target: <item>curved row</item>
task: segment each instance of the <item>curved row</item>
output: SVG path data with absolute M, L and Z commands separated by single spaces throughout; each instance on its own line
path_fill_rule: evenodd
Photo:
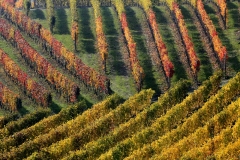
M 154 103 L 147 108 L 146 108 L 135 117 L 124 123 L 123 123 L 112 132 L 105 136 L 100 137 L 98 140 L 87 143 L 84 147 L 79 150 L 70 152 L 70 153 L 65 156 L 65 159 L 75 159 L 73 158 L 83 159 L 84 157 L 88 157 L 88 159 L 95 159 L 102 154 L 108 150 L 112 147 L 117 143 L 129 137 L 131 137 L 132 133 L 134 133 L 141 130 L 150 125 L 154 122 L 155 119 L 159 117 L 169 109 L 178 103 L 180 103 L 185 97 L 186 93 L 188 90 L 190 85 L 191 84 L 186 81 L 182 81 L 184 82 L 179 83 L 168 91 L 168 92 L 160 96 L 157 102 Z
M 36 111 L 32 113 L 28 114 L 21 118 L 16 121 L 11 122 L 6 125 L 3 129 L 0 129 L 0 138 L 1 140 L 4 139 L 9 136 L 12 135 L 17 132 L 24 129 L 25 128 L 27 128 L 40 121 L 45 118 L 46 118 L 52 114 L 51 109 L 48 108 L 44 109 L 41 108 Z
M 208 120 L 208 121 L 203 127 L 199 126 L 200 127 L 196 129 L 196 131 L 191 134 L 187 136 L 186 135 L 185 132 L 180 130 L 176 132 L 184 134 L 186 137 L 184 137 L 176 143 L 172 145 L 168 141 L 164 143 L 169 145 L 168 149 L 164 149 L 164 146 L 160 146 L 162 147 L 162 151 L 158 151 L 158 155 L 155 155 L 154 158 L 163 159 L 167 159 L 171 158 L 178 159 L 187 151 L 192 149 L 194 147 L 200 146 L 208 139 L 220 133 L 220 131 L 226 128 L 226 126 L 232 125 L 233 122 L 237 120 L 239 115 L 237 114 L 240 108 L 239 104 L 240 100 L 239 98 L 238 100 L 234 102 L 230 105 L 225 107 L 224 110 L 217 114 L 215 116 Z M 178 148 L 178 151 L 175 150 L 175 148 Z M 172 157 L 170 157 L 169 158 L 170 152 Z M 175 135 L 170 135 L 172 136 L 171 138 Z
M 99 114 L 90 114 L 93 112 L 87 112 L 84 114 L 80 115 L 73 120 L 69 121 L 63 125 L 56 127 L 46 134 L 39 136 L 32 140 L 26 142 L 19 146 L 9 148 L 9 149 L 1 155 L 9 159 L 20 157 L 22 158 L 30 155 L 32 152 L 37 151 L 44 147 L 46 147 L 70 136 L 73 136 L 81 133 L 81 131 L 86 131 L 93 127 L 98 127 L 100 133 L 103 128 L 111 129 L 110 126 L 116 124 L 123 114 L 119 114 L 127 110 L 132 113 L 129 114 L 135 114 L 136 110 L 141 110 L 141 107 L 147 107 L 150 103 L 153 92 L 152 90 L 145 90 L 133 96 L 128 100 L 122 104 L 118 107 L 115 105 L 119 105 L 116 103 L 107 101 L 107 100 L 100 103 L 96 105 L 101 105 L 105 112 L 105 113 L 100 112 Z M 77 138 L 72 142 L 76 142 L 77 146 L 79 145 L 78 141 L 85 140 L 80 138 L 81 139 Z M 111 120 L 115 114 L 116 121 L 111 122 Z M 97 110 L 93 109 L 95 113 L 99 111 Z M 112 110 L 111 106 L 112 107 L 117 109 Z M 87 138 L 90 134 L 86 134 Z M 129 118 L 132 116 L 126 116 Z M 99 123 L 101 122 L 107 122 L 105 123 Z M 141 103 L 142 105 L 138 107 Z M 92 134 L 93 135 L 97 134 Z M 26 153 L 27 150 L 27 155 Z
M 239 141 L 240 133 L 239 135 L 240 122 L 240 118 L 238 118 L 233 124 L 229 125 L 224 129 L 217 135 L 213 137 L 206 139 L 206 141 L 202 146 L 196 147 L 191 148 L 190 150 L 183 154 L 182 158 L 189 159 L 203 159 L 207 157 L 212 157 L 215 159 L 220 159 L 218 160 L 227 159 L 238 159 L 239 155 Z M 228 154 L 229 151 L 234 151 L 229 153 Z
M 9 136 L 5 134 L 4 135 L 4 136 L 0 138 L 4 139 L 0 142 L 0 150 L 2 151 L 7 150 L 12 147 L 14 146 L 18 146 L 24 142 L 23 140 L 30 140 L 35 138 L 36 137 L 41 135 L 42 134 L 48 133 L 51 129 L 55 128 L 60 125 L 78 116 L 78 114 L 81 114 L 87 107 L 85 103 L 86 102 L 80 102 L 72 106 L 71 106 L 61 110 L 58 114 L 53 115 L 46 118 L 45 118 L 39 122 L 34 124 L 27 128 L 21 130 Z M 12 122 L 13 125 L 15 122 Z M 19 123 L 17 120 L 16 122 Z M 7 126 L 9 124 L 8 122 Z
M 135 116 L 142 110 L 146 108 L 150 105 L 150 101 L 153 94 L 153 91 L 149 89 L 150 90 L 144 90 L 140 92 L 141 93 L 137 95 L 130 98 L 131 100 L 127 101 L 124 103 L 118 106 L 115 110 L 111 111 L 107 114 L 101 117 L 92 125 L 88 126 L 84 129 L 76 134 L 72 134 L 64 139 L 55 143 L 50 146 L 45 148 L 41 148 L 41 150 L 37 151 L 37 155 L 33 154 L 34 158 L 47 159 L 50 157 L 54 159 L 58 159 L 65 155 L 70 151 L 74 151 L 74 150 L 82 148 L 83 146 L 89 142 L 90 142 L 110 133 L 121 124 L 128 122 L 131 118 L 131 117 Z M 51 156 L 49 156 L 44 153 L 47 153 Z M 32 155 L 28 158 L 31 159 Z M 74 144 L 78 144 L 79 145 L 74 145 Z M 81 159 L 83 158 L 78 158 Z
M 145 143 L 150 143 L 174 128 L 183 121 L 186 116 L 196 110 L 198 106 L 202 106 L 207 100 L 211 95 L 216 93 L 218 89 L 221 78 L 221 73 L 213 76 L 210 80 L 205 81 L 205 83 L 192 93 L 188 96 L 180 103 L 174 106 L 165 113 L 162 114 L 162 116 L 154 120 L 152 124 L 138 132 L 132 134 L 132 136 L 123 140 L 115 145 L 114 147 L 108 150 L 108 151 L 101 155 L 99 159 L 116 159 L 118 156 L 118 159 L 123 159 L 127 156 L 134 150 L 143 147 Z
M 139 156 L 147 159 L 153 156 L 153 158 L 158 159 L 179 159 L 181 156 L 181 152 L 184 152 L 184 150 L 187 150 L 194 146 L 200 145 L 200 140 L 197 140 L 196 138 L 204 138 L 201 140 L 204 144 L 205 138 L 209 136 L 209 138 L 221 130 L 221 126 L 230 125 L 238 118 L 238 115 L 226 115 L 229 114 L 233 114 L 236 112 L 239 104 L 237 100 L 235 104 L 229 105 L 235 98 L 239 96 L 240 92 L 239 91 L 240 86 L 238 82 L 240 78 L 240 73 L 232 79 L 221 89 L 220 89 L 216 95 L 211 97 L 198 111 L 191 116 L 186 119 L 184 123 L 180 124 L 176 129 L 168 132 L 157 140 L 144 146 L 133 152 L 129 159 L 133 159 Z M 205 125 L 209 126 L 203 129 L 209 129 L 208 131 L 210 135 L 207 134 L 203 136 L 203 130 L 195 133 L 198 128 Z M 195 135 L 195 139 L 186 137 L 194 133 Z M 202 158 L 195 158 L 198 159 L 204 159 Z M 216 116 L 214 120 L 213 116 Z M 184 141 L 180 140 L 184 138 Z M 154 157 L 153 154 L 157 154 Z M 171 147 L 174 143 L 176 144 Z M 194 144 L 197 142 L 199 144 Z M 217 124 L 222 123 L 224 124 Z

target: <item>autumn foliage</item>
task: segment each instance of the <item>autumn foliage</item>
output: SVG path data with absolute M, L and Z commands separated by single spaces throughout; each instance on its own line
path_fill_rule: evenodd
M 71 32 L 71 36 L 74 41 L 77 41 L 78 40 L 78 36 L 75 36 L 79 33 L 79 29 L 78 24 L 75 20 L 72 24 Z
M 16 94 L 10 90 L 0 82 L 0 107 L 14 112 L 17 111 L 18 108 L 21 107 L 20 98 L 18 94 Z M 1 57 L 1 52 L 0 55 Z
M 227 6 L 226 0 L 216 0 L 218 5 L 220 8 L 220 12 L 222 16 L 222 17 L 226 18 L 226 14 Z M 226 19 L 225 18 L 225 20 L 226 20 Z
M 108 44 L 107 44 L 105 35 L 103 31 L 102 16 L 101 17 L 100 6 L 100 2 L 97 0 L 92 0 L 90 1 L 93 7 L 95 19 L 96 29 L 97 41 L 98 51 L 101 57 L 102 67 L 102 68 L 106 73 L 106 60 L 108 56 Z
M 156 21 L 156 17 L 155 14 L 152 9 L 149 9 L 147 13 L 150 25 L 152 29 L 154 36 L 155 42 L 157 46 L 159 53 L 159 55 L 161 59 L 165 73 L 168 78 L 171 78 L 173 75 L 174 71 L 174 67 L 168 56 L 168 52 L 165 44 L 162 39 L 161 35 L 158 29 L 158 25 Z
M 129 53 L 130 65 L 135 82 L 138 90 L 140 91 L 141 89 L 143 80 L 145 75 L 144 72 L 143 68 L 140 65 L 140 63 L 137 56 L 136 48 L 136 44 L 132 37 L 128 24 L 125 10 L 123 1 L 121 0 L 114 0 L 113 3 L 116 8 L 117 14 L 118 12 L 119 19 L 121 23 L 122 31 L 126 40 L 127 45 Z
M 23 8 L 23 6 L 24 0 L 19 0 L 15 3 L 15 7 L 18 8 Z
M 3 68 L 7 75 L 9 75 L 13 81 L 23 88 L 24 92 L 25 92 L 30 96 L 39 104 L 42 106 L 47 107 L 51 102 L 51 96 L 49 92 L 41 85 L 35 81 L 30 78 L 27 74 L 28 73 L 23 72 L 16 63 L 9 58 L 8 55 L 1 50 L 0 51 L 0 62 L 3 66 Z M 16 102 L 14 102 L 12 100 L 11 105 L 12 105 Z M 15 108 L 11 109 L 15 111 L 17 109 Z M 2 31 L 2 27 L 0 27 L 0 31 Z
M 204 8 L 204 6 L 202 0 L 198 0 L 197 3 L 197 8 L 201 16 L 201 18 L 207 29 L 211 37 L 213 44 L 214 49 L 217 54 L 219 59 L 221 63 L 224 63 L 227 57 L 227 50 L 225 46 L 223 46 L 221 41 L 216 30 L 215 25 L 214 27 L 213 23 L 207 14 Z
M 97 92 L 108 94 L 110 93 L 110 81 L 106 76 L 99 73 L 93 69 L 83 63 L 81 59 L 76 56 L 75 54 L 68 50 L 63 46 L 61 42 L 60 42 L 54 38 L 50 31 L 42 27 L 39 23 L 35 22 L 32 20 L 27 16 L 21 12 L 17 10 L 11 5 L 2 1 L 0 1 L 1 8 L 8 14 L 11 21 L 18 25 L 21 28 L 28 33 L 31 37 L 40 39 L 43 43 L 45 45 L 49 46 L 51 49 L 51 56 L 55 58 L 59 63 L 66 67 L 70 72 L 76 76 L 90 89 L 92 89 Z
M 175 13 L 175 17 L 176 17 L 179 29 L 182 36 L 183 41 L 185 45 L 185 46 L 188 56 L 190 62 L 191 68 L 194 74 L 196 75 L 200 68 L 200 61 L 196 54 L 192 41 L 188 34 L 187 28 L 184 21 L 183 16 L 180 9 L 179 10 L 179 5 L 177 3 L 173 2 L 172 8 L 173 6 L 173 12 Z
M 76 102 L 79 90 L 78 86 L 73 82 L 67 78 L 53 67 L 50 63 L 39 54 L 36 50 L 31 47 L 25 39 L 24 39 L 19 30 L 15 30 L 5 19 L 0 19 L 1 32 L 0 33 L 8 40 L 12 40 L 14 41 L 21 52 L 22 57 L 32 66 L 34 67 L 38 74 L 45 78 L 46 78 L 47 82 L 51 84 L 53 86 L 60 92 L 63 97 L 67 99 L 68 102 Z
M 126 39 L 129 51 L 130 64 L 132 69 L 132 73 L 136 84 L 137 85 L 137 89 L 140 90 L 141 88 L 142 83 L 145 75 L 144 72 L 143 68 L 141 66 L 137 56 L 136 48 L 136 44 L 133 39 L 129 28 L 128 25 L 127 18 L 125 13 L 122 13 L 121 16 L 121 24 L 124 35 Z
M 151 8 L 152 4 L 151 1 L 148 1 L 142 0 L 138 2 L 140 3 L 140 4 L 143 8 L 147 16 L 149 24 L 151 28 L 152 32 L 157 48 L 159 56 L 161 60 L 162 64 L 165 74 L 169 81 L 172 76 L 173 76 L 174 72 L 174 67 L 170 59 L 169 58 L 167 49 L 165 44 L 162 39 L 161 35 L 159 31 L 158 26 L 156 19 L 155 13 L 154 12 Z

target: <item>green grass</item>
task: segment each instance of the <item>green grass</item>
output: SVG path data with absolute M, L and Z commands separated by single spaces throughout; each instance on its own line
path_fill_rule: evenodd
M 121 58 L 121 52 L 118 40 L 118 36 L 120 31 L 120 24 L 117 18 L 117 16 L 113 8 L 107 8 L 103 7 L 102 12 L 104 29 L 109 45 L 109 58 L 107 64 L 107 75 L 111 81 L 111 89 L 118 94 L 126 99 L 132 95 L 136 93 L 134 81 L 132 77 L 128 75 L 125 67 Z M 75 54 L 87 65 L 91 67 L 100 72 L 102 71 L 100 67 L 99 58 L 96 47 L 96 40 L 95 21 L 93 13 L 93 9 L 88 7 L 82 7 L 78 8 L 79 20 L 79 40 L 77 46 L 77 50 L 78 50 Z M 70 32 L 67 31 L 69 30 L 64 28 L 70 28 L 69 22 L 71 21 L 70 9 L 58 9 L 55 11 L 56 15 L 56 26 L 54 29 L 54 37 L 61 41 L 65 47 L 72 51 L 73 51 L 73 43 L 71 39 Z M 41 11 L 37 10 L 31 10 L 30 17 L 40 23 L 45 27 L 49 29 L 46 17 L 47 17 L 45 9 Z M 84 95 L 82 96 L 92 103 L 91 97 Z M 68 25 L 64 24 L 61 28 L 62 23 L 68 23 Z M 65 31 L 58 32 L 63 28 Z M 39 12 L 41 16 L 36 16 Z
M 200 34 L 197 29 L 193 22 L 193 19 L 191 19 L 191 16 L 188 10 L 187 11 L 187 6 L 183 6 L 183 4 L 180 8 L 182 12 L 186 26 L 188 30 L 188 33 L 191 38 L 194 45 L 194 49 L 197 55 L 200 60 L 201 65 L 198 74 L 198 79 L 201 83 L 202 82 L 208 79 L 213 73 L 212 67 L 206 52 L 204 49 L 200 36 Z
M 164 41 L 168 51 L 170 60 L 171 60 L 174 66 L 175 73 L 171 79 L 171 83 L 173 84 L 180 80 L 181 79 L 187 79 L 187 75 L 185 70 L 179 58 L 178 52 L 177 50 L 177 46 L 175 43 L 174 39 L 173 34 L 170 28 L 170 22 L 169 18 L 170 18 L 165 8 L 166 7 L 160 6 L 158 7 L 153 7 L 153 9 L 156 15 L 158 26 L 159 24 L 159 30 L 163 40 Z
M 70 10 L 68 9 L 56 9 L 55 12 L 56 19 L 56 23 L 53 32 L 53 36 L 57 39 L 62 42 L 63 45 L 67 48 L 72 51 L 73 47 L 73 44 L 70 33 L 71 25 L 71 19 Z M 45 28 L 50 30 L 47 18 L 47 14 L 45 9 L 39 10 L 41 9 L 38 9 L 34 10 L 30 10 L 29 15 L 29 17 L 40 23 Z
M 116 13 L 112 7 L 101 7 L 101 11 L 103 19 L 103 26 L 104 32 L 106 36 L 108 44 L 109 54 L 107 62 L 107 74 L 111 81 L 111 87 L 114 91 L 120 95 L 125 98 L 127 98 L 133 95 L 137 92 L 136 90 L 134 81 L 132 75 L 128 71 L 124 62 L 123 55 L 123 53 L 121 53 L 121 45 L 119 41 L 119 37 L 121 30 L 121 26 Z
M 1 73 L 1 79 L 0 81 L 5 85 L 12 91 L 20 95 L 20 97 L 22 100 L 22 105 L 23 107 L 18 111 L 22 114 L 25 114 L 33 111 L 36 109 L 37 105 L 30 101 L 26 96 L 22 96 L 21 94 L 23 93 L 20 88 L 21 87 L 18 87 L 6 76 L 4 70 L 3 72 L 3 68 L 0 69 L 1 70 L 0 75 Z M 18 59 L 16 55 L 15 57 L 17 51 L 12 47 L 10 43 L 7 43 L 1 36 L 0 38 L 0 47 L 4 52 L 8 54 L 11 59 L 17 63 L 18 63 L 19 60 Z M 4 115 L 5 114 L 10 112 L 2 109 L 0 109 L 0 115 Z M 18 66 L 21 67 L 22 70 L 26 71 L 28 67 L 20 65 Z
M 127 7 L 126 9 L 127 19 L 131 33 L 133 37 L 133 39 L 136 43 L 136 49 L 138 57 L 138 58 L 143 69 L 145 74 L 145 80 L 144 78 L 143 88 L 151 88 L 157 92 L 159 94 L 161 92 L 160 88 L 164 88 L 160 86 L 164 86 L 165 82 L 165 78 L 160 76 L 155 66 L 152 65 L 151 58 L 149 54 L 148 54 L 146 41 L 144 36 L 143 35 L 140 23 L 140 18 L 142 18 L 143 11 L 140 9 L 136 7 Z
M 57 39 L 62 42 L 65 47 L 71 51 L 73 51 L 73 42 L 71 38 L 70 31 L 71 23 L 70 25 L 71 17 L 70 10 L 68 9 L 58 9 L 55 11 L 56 21 L 56 25 L 54 29 L 54 33 L 53 36 Z M 82 44 L 82 40 L 85 41 L 81 38 L 83 33 L 87 37 L 89 33 L 84 32 L 82 33 L 80 32 L 78 48 L 78 52 L 75 54 L 82 59 L 84 63 L 98 70 L 98 63 L 96 63 L 96 59 L 98 55 L 94 53 L 88 54 L 88 52 L 84 50 L 81 46 Z M 98 97 L 91 92 L 91 94 L 88 90 L 80 88 L 80 92 L 81 96 L 80 96 L 79 100 L 85 99 L 89 105 L 87 106 L 89 106 L 103 99 L 99 97 Z M 33 18 L 37 18 L 36 14 L 38 14 L 39 10 L 31 10 L 30 15 L 30 17 L 37 21 L 42 24 L 42 25 L 48 29 L 49 29 L 48 25 L 47 20 L 46 18 L 41 18 L 35 19 Z M 31 44 L 36 50 L 41 53 L 42 51 L 40 47 L 35 43 L 32 42 L 31 39 L 26 36 L 25 36 Z M 90 26 L 91 24 L 84 21 L 88 21 L 90 17 L 86 16 L 83 16 L 87 19 L 83 19 L 79 22 L 81 28 L 81 25 L 82 21 L 87 24 L 84 27 Z M 55 65 L 56 68 L 66 75 L 71 79 L 73 79 L 73 77 L 71 76 L 65 71 L 59 67 Z M 46 10 L 42 10 L 41 14 L 42 16 L 40 17 L 47 17 L 46 12 Z M 87 14 L 89 8 L 80 8 L 79 10 L 83 9 L 83 13 Z M 42 55 L 49 61 L 51 61 L 51 57 L 50 57 L 46 54 Z M 92 47 L 88 42 L 82 45 L 84 46 L 88 46 L 89 48 L 94 47 L 94 43 Z M 94 39 L 90 41 L 94 42 Z M 57 64 L 56 63 L 52 61 L 55 64 Z M 90 39 L 93 37 L 89 38 Z M 94 55 L 93 57 L 91 56 Z
M 92 8 L 84 7 L 78 9 L 79 13 L 79 20 L 80 18 L 79 27 L 79 31 L 80 35 L 79 36 L 79 40 L 78 47 L 79 51 L 77 54 L 83 61 L 84 63 L 98 71 L 101 71 L 101 66 L 99 62 L 100 62 L 99 55 L 97 52 L 96 38 L 95 27 L 95 21 Z
M 21 56 L 16 49 L 11 46 L 10 43 L 7 42 L 1 38 L 0 39 L 1 41 L 0 46 L 8 55 L 23 71 L 27 73 L 29 77 L 45 87 L 51 94 L 53 98 L 53 103 L 48 107 L 51 108 L 54 113 L 58 113 L 63 107 L 67 107 L 69 104 L 68 105 L 62 97 L 58 94 L 57 94 L 55 90 L 51 89 L 51 87 L 46 83 L 45 79 L 39 77 L 39 75 L 35 73 L 32 69 L 29 68 L 29 65 L 27 65 Z M 25 114 L 34 110 L 39 107 L 38 105 L 32 102 L 28 99 L 22 99 L 23 103 L 23 108 L 18 111 L 22 114 Z M 36 48 L 37 47 L 36 43 L 35 46 L 31 40 L 26 38 L 31 46 L 33 46 L 33 48 Z M 20 89 L 18 89 L 18 93 L 22 94 L 21 93 Z
M 103 19 L 103 25 L 109 47 L 109 56 L 107 62 L 107 75 L 111 81 L 111 87 L 113 91 L 125 98 L 127 98 L 137 92 L 136 90 L 134 81 L 130 71 L 126 67 L 124 62 L 123 55 L 121 48 L 123 44 L 119 40 L 119 35 L 121 32 L 121 26 L 116 13 L 112 7 L 101 7 L 101 11 Z M 97 52 L 96 43 L 95 19 L 93 13 L 93 9 L 89 7 L 78 7 L 79 23 L 79 38 L 76 55 L 82 59 L 84 63 L 98 71 L 101 72 L 99 56 Z M 147 53 L 146 41 L 141 31 L 141 20 L 143 12 L 141 9 L 134 7 L 127 7 L 127 17 L 133 37 L 137 44 L 137 49 L 138 57 L 146 75 L 143 88 L 151 88 L 159 92 L 162 84 L 164 83 L 163 78 L 159 76 L 151 62 L 149 55 Z M 228 71 L 231 76 L 235 75 L 240 69 L 239 63 L 240 57 L 238 44 L 239 45 L 235 35 L 236 28 L 240 25 L 236 23 L 237 17 L 237 2 L 229 2 L 228 5 L 229 9 L 228 16 L 228 28 L 226 31 L 222 31 L 218 25 L 218 19 L 211 7 L 206 6 L 207 11 L 217 27 L 221 39 L 227 47 L 229 55 L 228 64 Z M 174 41 L 173 34 L 170 28 L 170 24 L 169 15 L 163 6 L 159 6 L 153 8 L 156 13 L 157 20 L 160 32 L 169 52 L 169 56 L 174 65 L 175 73 L 171 80 L 172 86 L 181 79 L 187 79 L 187 75 L 179 58 L 177 47 Z M 198 32 L 192 22 L 186 8 L 182 5 L 183 12 L 189 33 L 193 40 L 195 49 L 201 61 L 201 68 L 199 74 L 198 74 L 200 82 L 208 78 L 213 72 L 210 63 L 201 43 Z M 70 33 L 71 25 L 71 15 L 69 9 L 55 9 L 56 21 L 56 25 L 54 29 L 54 36 L 63 43 L 65 47 L 72 51 L 73 51 L 73 44 Z M 45 28 L 49 29 L 46 12 L 45 10 L 30 10 L 30 16 L 38 22 L 42 24 Z M 92 101 L 91 95 L 85 94 L 80 95 L 91 104 L 98 101 Z

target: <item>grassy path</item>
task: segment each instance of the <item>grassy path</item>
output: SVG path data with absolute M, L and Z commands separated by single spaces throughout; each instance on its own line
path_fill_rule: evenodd
M 237 25 L 239 27 L 238 19 L 237 8 L 237 2 L 228 2 L 227 7 L 228 7 L 227 18 L 227 30 L 222 30 L 219 26 L 218 21 L 218 17 L 217 17 L 212 5 L 210 4 L 205 4 L 205 9 L 210 18 L 215 26 L 218 33 L 219 37 L 221 40 L 223 45 L 227 47 L 228 55 L 229 56 L 227 64 L 227 74 L 232 77 L 233 76 L 238 72 L 240 71 L 240 64 L 239 66 L 240 60 L 240 53 L 239 46 L 236 35 L 236 29 Z
M 169 19 L 170 18 L 169 14 L 166 10 L 164 6 L 157 6 L 159 7 L 154 7 L 153 10 L 155 11 L 158 25 L 159 25 L 159 30 L 164 42 L 165 42 L 169 55 L 170 58 L 173 63 L 175 72 L 173 78 L 172 76 L 171 82 L 172 84 L 176 83 L 179 79 L 184 78 L 182 79 L 187 79 L 187 75 L 185 70 L 181 62 L 178 54 L 177 45 L 174 40 L 173 33 L 170 28 L 171 23 Z
M 125 45 L 119 36 L 121 31 L 120 23 L 117 18 L 117 15 L 113 9 L 113 8 L 102 7 L 102 13 L 103 19 L 104 31 L 106 35 L 109 46 L 109 57 L 107 61 L 107 74 L 111 81 L 111 86 L 112 90 L 127 99 L 128 98 L 136 93 L 135 84 L 133 79 L 131 75 L 131 71 L 127 71 L 124 60 L 124 53 L 127 52 L 123 50 L 123 45 Z M 84 63 L 98 71 L 100 71 L 99 55 L 98 55 L 95 42 L 96 42 L 95 24 L 94 20 L 93 9 L 89 7 L 82 7 L 78 8 L 79 20 L 79 39 L 77 47 L 78 52 L 75 53 Z M 70 26 L 70 21 L 71 17 L 69 9 L 57 9 L 55 13 L 57 18 L 56 25 L 54 32 L 54 37 L 63 43 L 65 47 L 72 51 L 73 51 L 73 44 L 69 30 Z M 46 10 L 31 10 L 30 17 L 43 25 L 44 27 L 49 28 L 47 24 L 46 16 Z M 95 99 L 91 100 L 92 96 L 88 96 L 87 92 L 82 95 L 91 103 L 95 103 L 97 101 Z
M 89 107 L 90 106 L 94 103 L 99 102 L 101 99 L 101 97 L 98 97 L 91 92 L 90 92 L 85 88 L 84 88 L 82 83 L 75 77 L 71 74 L 59 64 L 52 58 L 51 57 L 48 53 L 44 52 L 41 47 L 30 38 L 23 32 L 21 32 L 21 33 L 31 46 L 39 53 L 55 68 L 66 77 L 77 84 L 80 88 L 80 95 L 78 100 L 80 101 L 84 99 L 87 103 Z M 68 106 L 67 103 L 65 103 L 63 99 L 60 99 L 60 102 L 59 99 L 60 97 L 56 95 L 53 96 L 56 96 L 56 101 L 59 106 L 64 107 Z
M 131 71 L 129 68 L 129 60 L 128 56 L 127 47 L 125 43 L 124 44 L 124 39 L 123 35 L 121 31 L 121 26 L 120 21 L 119 21 L 117 16 L 118 16 L 114 9 L 111 7 L 101 7 L 101 10 L 103 18 L 103 25 L 108 44 L 109 54 L 107 62 L 107 74 L 111 81 L 111 87 L 114 91 L 120 95 L 125 98 L 127 98 L 133 95 L 137 92 L 134 80 L 132 76 Z
M 0 63 L 0 81 L 5 85 L 11 90 L 19 95 L 22 101 L 22 108 L 18 110 L 20 114 L 25 114 L 33 111 L 36 110 L 37 106 L 37 104 L 36 104 L 26 96 L 21 88 L 13 82 L 12 81 L 5 73 L 2 65 Z M 21 58 L 19 59 L 18 55 L 20 55 L 16 52 L 19 52 L 14 48 L 13 48 L 11 44 L 7 42 L 1 37 L 0 38 L 0 47 L 4 52 L 8 54 L 9 57 L 16 63 L 17 63 L 22 70 L 28 73 L 28 76 L 35 80 L 37 80 L 39 83 L 38 78 L 34 77 L 34 73 L 30 72 L 30 75 L 28 71 L 29 70 L 27 66 L 24 64 L 26 64 Z M 2 109 L 0 109 L 0 115 L 4 115 L 5 114 L 10 112 Z
M 200 69 L 198 73 L 198 79 L 201 83 L 202 82 L 210 77 L 213 73 L 212 67 L 206 52 L 204 49 L 200 36 L 200 34 L 197 29 L 194 23 L 193 24 L 193 19 L 192 19 L 190 14 L 187 8 L 189 7 L 181 5 L 180 9 L 181 9 L 184 19 L 186 26 L 188 30 L 188 33 L 192 40 L 194 47 L 194 49 L 196 53 L 200 60 L 201 64 Z
M 127 7 L 126 10 L 127 18 L 130 30 L 134 40 L 136 43 L 136 48 L 138 56 L 139 62 L 140 60 L 140 65 L 143 67 L 145 75 L 144 83 L 143 84 L 143 88 L 151 88 L 157 92 L 155 93 L 160 93 L 164 86 L 166 87 L 164 75 L 159 73 L 157 70 L 157 68 L 153 65 L 151 60 L 150 53 L 148 53 L 147 43 L 146 38 L 143 34 L 140 19 L 144 18 L 143 17 L 143 12 L 140 8 L 134 7 Z

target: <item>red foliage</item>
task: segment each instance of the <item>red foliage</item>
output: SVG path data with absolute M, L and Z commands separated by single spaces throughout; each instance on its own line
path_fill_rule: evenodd
M 122 13 L 121 18 L 121 23 L 124 34 L 125 37 L 128 45 L 129 52 L 130 64 L 132 69 L 132 73 L 134 77 L 134 79 L 137 85 L 138 90 L 142 89 L 141 88 L 142 83 L 144 76 L 144 72 L 141 66 L 140 65 L 139 61 L 137 57 L 136 48 L 136 44 L 132 38 L 128 25 L 126 15 L 125 13 Z
M 67 78 L 58 71 L 46 60 L 34 49 L 30 46 L 26 40 L 24 39 L 19 30 L 15 30 L 6 20 L 2 19 L 0 19 L 0 25 L 3 31 L 1 34 L 6 38 L 9 39 L 8 37 L 10 34 L 9 35 L 9 30 L 14 30 L 14 42 L 15 40 L 17 46 L 20 50 L 22 55 L 31 65 L 35 67 L 36 71 L 41 75 L 46 78 L 46 80 L 58 90 L 60 90 L 63 96 L 68 99 L 68 101 L 72 102 L 76 102 L 77 100 L 78 90 L 78 86 L 73 82 Z M 54 43 L 57 44 L 59 43 Z
M 10 90 L 0 82 L 0 106 L 4 108 L 14 112 L 17 111 L 19 104 L 18 105 L 20 98 L 19 99 L 19 95 L 16 94 Z
M 68 71 L 69 70 L 76 75 L 79 79 L 83 81 L 84 84 L 92 88 L 96 91 L 98 92 L 102 92 L 108 94 L 110 91 L 110 81 L 106 76 L 99 73 L 86 65 L 73 53 L 69 51 L 57 40 L 53 37 L 49 30 L 46 29 L 42 27 L 39 23 L 35 22 L 23 13 L 14 8 L 11 4 L 7 3 L 1 3 L 0 5 L 11 18 L 11 20 L 19 26 L 25 31 L 29 34 L 34 37 L 38 37 L 39 38 L 45 42 L 52 48 L 53 52 L 53 56 L 61 63 L 67 66 Z M 68 53 L 69 54 L 64 54 L 64 53 Z
M 222 45 L 221 41 L 217 33 L 216 29 L 206 12 L 204 8 L 204 6 L 202 2 L 202 0 L 198 0 L 197 3 L 197 8 L 201 16 L 203 22 L 208 30 L 210 35 L 212 39 L 214 49 L 218 56 L 220 61 L 223 62 L 224 62 L 224 60 L 228 57 L 227 55 L 227 51 L 226 47 Z
M 183 41 L 185 45 L 190 62 L 192 71 L 196 75 L 200 68 L 200 62 L 198 57 L 197 56 L 195 50 L 194 52 L 194 47 L 191 39 L 188 34 L 188 32 L 184 21 L 183 16 L 179 7 L 177 3 L 173 2 L 173 11 L 175 14 L 178 24 L 178 26 L 180 30 L 181 36 L 182 34 Z
M 41 85 L 36 82 L 30 78 L 28 76 L 25 72 L 23 72 L 17 64 L 8 57 L 8 55 L 1 50 L 0 51 L 0 62 L 3 66 L 4 67 L 4 71 L 19 85 L 26 90 L 28 95 L 29 95 L 39 104 L 45 107 L 47 107 L 50 103 L 49 99 L 50 95 L 50 93 Z M 1 24 L 0 27 L 1 29 Z
M 148 18 L 154 35 L 155 42 L 157 45 L 158 50 L 160 55 L 159 55 L 161 59 L 165 73 L 168 78 L 171 78 L 173 75 L 174 71 L 174 67 L 168 56 L 168 52 L 166 46 L 163 41 L 160 33 L 158 29 L 158 24 L 157 26 L 156 18 L 155 14 L 152 9 L 150 9 L 147 14 L 148 14 Z

